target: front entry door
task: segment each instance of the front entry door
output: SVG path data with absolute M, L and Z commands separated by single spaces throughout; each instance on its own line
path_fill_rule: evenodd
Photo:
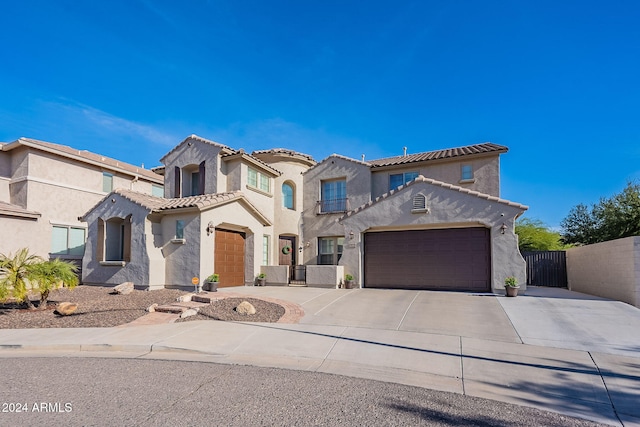
M 297 239 L 293 236 L 279 236 L 279 265 L 285 265 L 289 266 L 289 270 L 290 280 L 293 273 L 296 262 L 296 246 L 295 244 Z

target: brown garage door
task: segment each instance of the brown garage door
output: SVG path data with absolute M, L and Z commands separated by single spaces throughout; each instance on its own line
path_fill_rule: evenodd
M 375 232 L 366 233 L 364 241 L 364 287 L 379 288 L 421 289 L 467 291 L 490 291 L 490 247 L 489 230 L 485 228 L 460 228 L 448 229 Z
M 239 232 L 215 229 L 215 250 L 214 254 L 215 272 L 221 276 L 219 278 L 220 282 L 219 287 L 244 286 L 244 264 L 245 238 L 244 234 Z

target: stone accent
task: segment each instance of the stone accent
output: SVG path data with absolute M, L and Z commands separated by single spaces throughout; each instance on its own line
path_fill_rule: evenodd
M 72 314 L 76 311 L 78 307 L 78 303 L 66 302 L 62 302 L 57 305 L 55 312 L 60 315 L 65 316 L 67 316 Z
M 159 305 L 158 303 L 154 303 L 146 309 L 147 312 L 152 313 L 156 311 L 156 309 Z
M 247 301 L 242 301 L 235 309 L 236 312 L 242 315 L 252 315 L 256 313 L 256 310 L 254 306 Z
M 180 318 L 184 318 L 193 316 L 198 314 L 198 309 L 194 308 L 191 308 L 186 310 L 180 314 Z
M 126 295 L 131 293 L 134 289 L 134 283 L 132 282 L 124 282 L 114 287 L 113 292 L 113 293 L 121 295 Z
M 187 294 L 181 296 L 176 299 L 177 302 L 187 302 L 191 301 L 194 296 L 194 294 Z

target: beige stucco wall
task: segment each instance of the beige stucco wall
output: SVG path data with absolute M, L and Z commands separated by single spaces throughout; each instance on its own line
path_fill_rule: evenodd
M 445 161 L 434 161 L 421 164 L 417 163 L 400 167 L 386 168 L 372 168 L 372 198 L 378 197 L 389 191 L 389 175 L 406 172 L 416 172 L 426 177 L 490 195 L 500 197 L 500 172 L 499 155 L 467 158 L 463 160 Z M 472 165 L 475 178 L 471 181 L 461 181 L 461 171 L 462 165 Z
M 304 264 L 317 264 L 318 248 L 318 237 L 335 237 L 344 235 L 344 228 L 336 221 L 344 213 L 337 213 L 317 214 L 317 203 L 321 198 L 321 181 L 342 178 L 346 178 L 346 190 L 349 206 L 351 210 L 370 201 L 371 175 L 367 165 L 357 161 L 348 160 L 340 157 L 331 156 L 307 171 L 304 175 L 303 234 L 301 238 L 303 249 L 302 258 Z
M 586 246 L 571 248 L 566 251 L 567 263 L 568 286 L 571 290 L 625 302 L 640 308 L 640 235 Z
M 526 281 L 525 262 L 518 249 L 517 238 L 514 232 L 514 220 L 525 211 L 522 208 L 493 200 L 489 200 L 480 197 L 426 182 L 415 182 L 362 210 L 341 220 L 345 242 L 344 251 L 340 264 L 345 266 L 345 274 L 352 274 L 358 284 L 362 284 L 363 262 L 363 233 L 372 230 L 409 230 L 418 229 L 472 227 L 482 226 L 490 229 L 491 249 L 491 286 L 493 293 L 504 288 L 504 279 L 509 276 L 516 276 L 523 292 Z M 412 213 L 412 200 L 417 193 L 426 196 L 428 212 Z M 505 234 L 500 231 L 503 223 L 506 227 Z M 353 232 L 353 239 L 348 238 Z
M 14 254 L 20 249 L 27 247 L 34 255 L 44 256 L 48 254 L 50 244 L 48 240 L 39 236 L 38 231 L 43 220 L 28 219 L 24 218 L 0 217 L 0 252 L 7 255 Z

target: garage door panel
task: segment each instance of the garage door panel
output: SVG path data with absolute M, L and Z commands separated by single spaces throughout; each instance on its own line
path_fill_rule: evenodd
M 486 291 L 490 289 L 490 257 L 489 230 L 484 228 L 462 228 L 456 229 L 422 230 L 367 233 L 364 241 L 365 273 L 364 282 L 366 287 L 476 291 Z

